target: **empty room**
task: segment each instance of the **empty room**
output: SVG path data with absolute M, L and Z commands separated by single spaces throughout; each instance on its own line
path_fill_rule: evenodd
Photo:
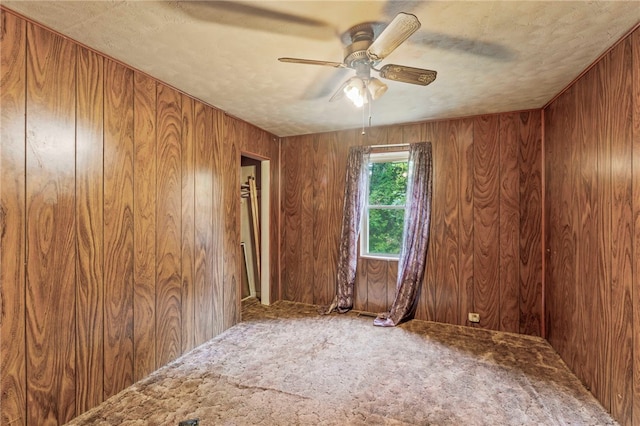
M 624 1 L 0 1 L 0 424 L 5 425 L 575 425 L 640 425 L 640 2 Z

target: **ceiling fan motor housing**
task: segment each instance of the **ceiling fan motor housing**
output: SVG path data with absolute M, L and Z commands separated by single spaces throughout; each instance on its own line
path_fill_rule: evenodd
M 345 48 L 345 52 L 344 63 L 350 68 L 356 68 L 356 64 L 361 63 L 369 63 L 370 61 L 366 53 L 367 49 L 371 45 L 372 41 L 370 40 L 361 40 L 353 43 Z
M 344 62 L 348 67 L 356 69 L 356 64 L 361 63 L 371 63 L 366 51 L 372 43 L 374 39 L 374 29 L 372 23 L 363 23 L 350 28 L 348 31 L 350 43 L 344 48 Z

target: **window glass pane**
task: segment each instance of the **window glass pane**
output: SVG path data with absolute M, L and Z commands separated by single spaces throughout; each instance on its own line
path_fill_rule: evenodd
M 384 162 L 382 163 L 370 163 L 369 203 L 369 205 L 404 205 L 406 197 L 408 162 Z
M 389 254 L 398 255 L 400 251 L 402 239 L 404 215 L 404 209 L 370 209 L 368 217 L 369 231 L 369 253 L 374 254 Z

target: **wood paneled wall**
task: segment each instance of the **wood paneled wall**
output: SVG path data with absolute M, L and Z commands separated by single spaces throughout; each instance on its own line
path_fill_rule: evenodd
M 546 310 L 549 341 L 576 374 L 621 424 L 640 426 L 640 289 L 640 28 L 619 43 L 565 92 L 545 109 L 546 230 Z
M 407 125 L 371 128 L 364 137 L 357 130 L 284 138 L 282 145 L 283 182 L 282 192 L 282 282 L 284 299 L 317 304 L 330 304 L 335 290 L 336 265 L 342 213 L 346 159 L 349 147 L 361 144 L 395 144 L 424 141 L 432 141 L 434 161 L 434 194 L 428 263 L 416 318 L 466 325 L 468 312 L 478 312 L 481 318 L 480 327 L 541 336 L 542 305 L 541 226 L 541 111 L 531 111 Z M 393 301 L 398 262 L 360 258 L 355 293 L 355 309 L 376 312 L 386 310 Z
M 153 79 L 2 9 L 0 13 L 0 48 L 2 75 L 0 90 L 1 124 L 1 256 L 2 266 L 1 307 L 1 423 L 15 425 L 62 424 L 239 321 L 239 164 L 241 150 L 272 160 L 273 184 L 272 301 L 278 296 L 277 247 L 279 145 L 274 136 L 212 108 Z

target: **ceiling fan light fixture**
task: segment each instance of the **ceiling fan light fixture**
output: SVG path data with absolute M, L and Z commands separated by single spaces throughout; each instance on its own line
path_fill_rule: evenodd
M 373 77 L 369 81 L 367 85 L 368 90 L 371 95 L 372 100 L 376 100 L 380 98 L 387 90 L 388 86 L 377 78 Z
M 366 84 L 361 78 L 357 77 L 353 77 L 347 83 L 343 90 L 348 99 L 358 108 L 363 106 L 367 101 Z

